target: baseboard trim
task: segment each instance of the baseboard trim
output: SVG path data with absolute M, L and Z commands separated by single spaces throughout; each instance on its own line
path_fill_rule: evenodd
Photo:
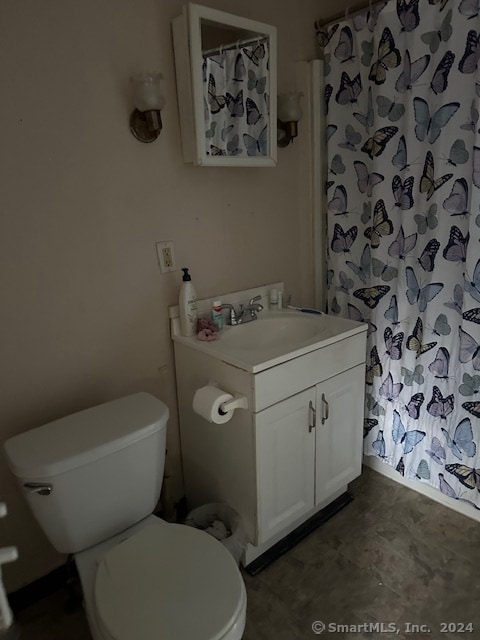
M 331 518 L 353 500 L 353 496 L 349 492 L 345 492 L 324 508 L 315 514 L 257 558 L 244 568 L 251 576 L 255 576 L 277 559 L 295 546 L 315 530 Z
M 11 608 L 14 614 L 33 604 L 43 598 L 51 595 L 61 589 L 65 589 L 67 598 L 72 598 L 74 594 L 74 584 L 77 580 L 76 568 L 73 561 L 67 561 L 66 563 L 56 568 L 46 575 L 39 578 L 19 589 L 8 594 L 8 600 Z

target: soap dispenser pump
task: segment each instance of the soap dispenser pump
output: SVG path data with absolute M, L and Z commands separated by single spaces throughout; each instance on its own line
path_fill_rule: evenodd
M 183 336 L 190 337 L 196 335 L 197 321 L 197 297 L 188 268 L 182 268 L 183 273 L 183 281 L 180 290 L 179 300 L 180 320 L 181 332 Z

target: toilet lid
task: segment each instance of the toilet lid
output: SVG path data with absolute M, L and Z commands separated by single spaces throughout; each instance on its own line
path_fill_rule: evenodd
M 150 640 L 154 638 L 210 640 L 220 640 L 233 625 L 244 607 L 244 585 L 236 563 L 224 546 L 204 532 L 184 525 L 162 523 L 148 526 L 106 553 L 98 566 L 95 585 L 95 598 L 98 616 L 107 633 L 117 640 Z

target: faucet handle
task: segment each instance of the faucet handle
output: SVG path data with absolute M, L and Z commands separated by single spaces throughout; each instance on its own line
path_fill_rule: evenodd
M 251 305 L 252 305 L 258 301 L 261 300 L 262 296 L 260 295 L 256 295 L 256 296 L 250 299 L 248 304 Z

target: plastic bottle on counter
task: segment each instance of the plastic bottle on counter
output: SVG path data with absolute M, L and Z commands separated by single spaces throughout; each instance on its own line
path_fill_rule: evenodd
M 223 329 L 223 317 L 222 304 L 221 300 L 217 300 L 213 302 L 211 316 L 213 321 L 217 324 L 219 331 Z
M 187 268 L 181 268 L 184 273 L 183 278 L 183 282 L 180 289 L 179 299 L 180 321 L 181 331 L 182 335 L 188 337 L 196 335 L 197 329 L 197 296 L 189 273 Z

